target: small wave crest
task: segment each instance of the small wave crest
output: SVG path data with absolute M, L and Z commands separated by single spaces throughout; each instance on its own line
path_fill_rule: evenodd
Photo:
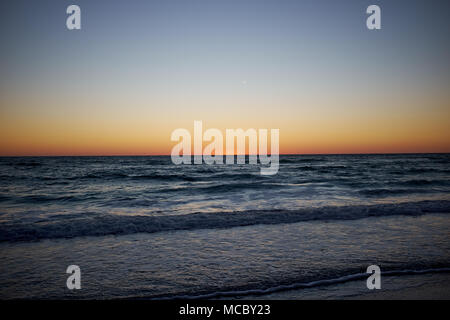
M 227 212 L 197 213 L 181 215 L 136 216 L 102 214 L 85 216 L 80 213 L 76 219 L 49 219 L 34 223 L 17 223 L 13 222 L 0 225 L 0 241 L 31 241 L 43 239 L 68 238 L 88 236 L 120 235 L 138 233 L 151 233 L 181 230 L 212 229 L 220 229 L 261 224 L 267 225 L 308 221 L 341 220 L 352 220 L 370 217 L 377 217 L 397 215 L 403 215 L 416 216 L 431 213 L 450 213 L 450 200 L 428 200 L 426 201 L 384 204 L 349 206 L 332 206 L 312 208 L 305 208 L 294 210 L 258 210 Z
M 252 289 L 221 291 L 214 292 L 197 295 L 179 295 L 167 297 L 163 297 L 149 298 L 154 300 L 175 299 L 211 299 L 227 297 L 236 297 L 253 295 L 257 296 L 298 289 L 304 289 L 337 284 L 364 279 L 368 277 L 368 273 L 356 273 L 329 279 L 324 279 L 313 281 L 279 285 L 262 289 Z M 441 267 L 443 268 L 415 269 L 409 269 L 384 271 L 380 274 L 384 276 L 419 275 L 419 274 L 438 273 L 450 273 L 450 267 Z

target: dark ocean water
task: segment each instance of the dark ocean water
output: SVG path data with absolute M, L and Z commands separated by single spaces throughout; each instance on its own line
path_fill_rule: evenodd
M 327 281 L 354 279 L 370 264 L 382 264 L 389 271 L 402 273 L 414 270 L 446 270 L 450 265 L 450 219 L 450 154 L 410 154 L 406 155 L 339 155 L 281 156 L 279 173 L 273 176 L 262 176 L 257 165 L 173 165 L 169 157 L 23 157 L 0 158 L 0 298 L 21 297 L 50 298 L 71 297 L 88 298 L 189 296 L 264 292 L 291 286 L 314 285 Z M 85 289 L 76 294 L 65 289 L 65 268 L 70 264 L 79 264 L 84 271 Z

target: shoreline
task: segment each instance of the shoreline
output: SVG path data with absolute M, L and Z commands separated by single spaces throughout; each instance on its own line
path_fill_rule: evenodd
M 366 279 L 357 280 L 344 283 L 340 283 L 312 288 L 305 288 L 273 293 L 267 295 L 235 297 L 238 299 L 243 299 L 256 300 L 260 299 L 277 300 L 314 300 L 318 299 L 341 300 L 446 300 L 450 299 L 450 273 L 431 273 L 427 274 L 403 275 L 389 276 L 391 275 L 382 276 L 382 285 L 380 290 L 369 290 L 366 286 Z

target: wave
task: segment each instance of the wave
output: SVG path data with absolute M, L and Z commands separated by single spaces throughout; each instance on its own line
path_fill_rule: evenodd
M 197 180 L 193 177 L 182 174 L 181 175 L 173 174 L 159 174 L 155 173 L 153 174 L 133 175 L 128 175 L 127 178 L 129 178 L 133 180 L 152 180 L 171 181 L 195 181 Z
M 36 179 L 44 181 L 60 181 L 69 180 L 67 181 L 76 180 L 94 180 L 98 179 L 111 180 L 121 180 L 144 181 L 148 180 L 171 181 L 185 181 L 189 182 L 204 181 L 214 181 L 220 179 L 233 180 L 246 179 L 257 180 L 264 179 L 264 177 L 258 174 L 244 173 L 216 173 L 212 169 L 209 175 L 201 175 L 198 171 L 192 175 L 189 175 L 184 173 L 180 174 L 168 173 L 154 173 L 134 174 L 130 174 L 119 172 L 114 173 L 101 171 L 90 173 L 83 175 L 78 175 L 66 177 L 60 177 L 44 176 L 36 177 Z M 1 175 L 0 177 L 11 178 L 17 179 L 15 176 Z
M 256 183 L 252 182 L 244 183 L 238 182 L 240 183 L 219 184 L 203 187 L 196 187 L 194 191 L 210 194 L 221 194 L 231 192 L 236 192 L 248 189 L 255 190 L 266 190 L 269 185 L 271 189 L 287 187 L 282 184 Z
M 29 162 L 17 162 L 13 163 L 14 166 L 23 167 L 35 167 L 42 166 L 42 164 L 41 162 L 31 161 Z
M 177 299 L 213 299 L 225 297 L 236 297 L 253 295 L 257 296 L 298 289 L 304 289 L 330 285 L 365 279 L 369 276 L 367 273 L 355 273 L 334 278 L 317 280 L 308 282 L 300 282 L 288 284 L 284 284 L 261 289 L 247 289 L 211 292 L 197 295 L 180 295 L 170 296 L 148 297 L 148 299 L 156 300 Z M 381 276 L 390 276 L 413 275 L 436 273 L 450 273 L 450 267 L 441 267 L 443 268 L 415 269 L 393 270 L 381 272 Z M 138 297 L 133 297 L 133 299 L 140 298 Z
M 44 239 L 71 238 L 85 236 L 121 235 L 139 233 L 151 233 L 182 230 L 211 229 L 222 229 L 261 224 L 268 225 L 309 221 L 344 220 L 353 220 L 371 217 L 377 217 L 397 215 L 417 216 L 432 213 L 450 213 L 450 200 L 428 200 L 426 201 L 368 205 L 346 206 L 332 206 L 291 210 L 260 210 L 225 212 L 203 213 L 196 213 L 181 215 L 138 216 L 113 215 L 102 214 L 85 216 L 81 213 L 77 218 L 60 220 L 55 218 L 34 223 L 3 223 L 0 227 L 0 242 L 34 241 Z
M 279 161 L 280 163 L 280 164 L 299 163 L 304 163 L 321 162 L 325 162 L 329 161 L 328 159 L 324 158 L 300 158 L 302 157 L 288 158 L 280 157 Z
M 414 194 L 421 193 L 419 194 L 428 193 L 432 193 L 435 191 L 431 189 L 415 188 L 395 188 L 389 187 L 391 188 L 381 188 L 363 189 L 359 190 L 358 193 L 365 196 L 370 197 L 376 197 L 390 195 L 401 195 Z
M 55 196 L 47 195 L 28 195 L 30 196 L 25 196 L 20 198 L 20 202 L 23 203 L 27 203 L 36 204 L 40 203 L 67 202 L 83 202 L 93 200 L 99 200 L 100 198 L 93 196 L 86 195 L 82 196 L 70 195 Z

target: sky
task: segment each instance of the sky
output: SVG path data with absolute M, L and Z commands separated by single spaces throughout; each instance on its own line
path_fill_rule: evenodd
M 360 0 L 132 0 L 128 1 L 104 0 L 38 1 L 6 0 L 0 2 L 0 138 L 0 156 L 27 155 L 146 155 L 169 154 L 176 143 L 170 140 L 171 132 L 180 127 L 193 131 L 194 120 L 202 120 L 204 129 L 280 129 L 280 154 L 350 153 L 450 152 L 450 1 Z M 366 8 L 373 3 L 381 7 L 381 30 L 368 30 Z M 81 30 L 68 30 L 66 9 L 71 3 L 81 7 Z

